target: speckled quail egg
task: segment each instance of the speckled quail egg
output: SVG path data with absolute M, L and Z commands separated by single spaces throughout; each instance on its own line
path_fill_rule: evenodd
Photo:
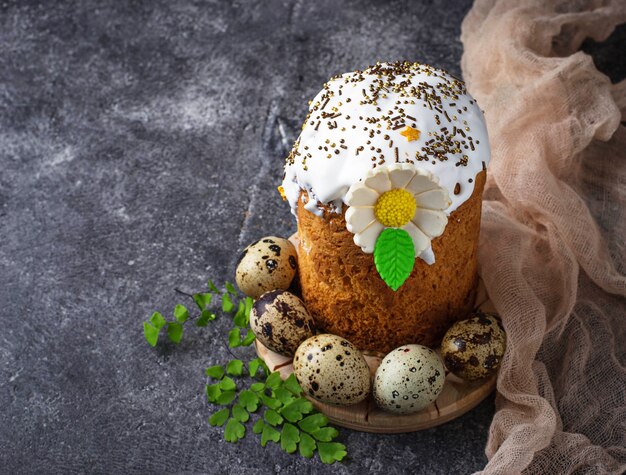
M 449 371 L 462 378 L 470 381 L 480 379 L 494 374 L 497 370 L 505 351 L 506 345 L 506 335 L 499 319 L 496 315 L 477 312 L 469 318 L 457 322 L 447 331 L 442 342 L 441 349 L 445 364 Z
M 368 365 L 362 354 L 352 343 L 341 337 L 329 334 L 322 334 L 312 337 L 303 342 L 298 348 L 295 354 L 293 364 L 296 377 L 306 394 L 321 402 L 338 405 L 348 405 L 357 403 L 365 399 L 369 394 L 371 385 L 370 372 Z
M 267 291 L 279 289 L 286 290 L 290 285 L 296 273 L 297 263 L 296 249 L 292 243 L 286 239 L 273 236 L 269 236 L 261 239 L 245 248 L 241 255 L 236 271 L 236 281 L 238 286 L 243 293 L 251 297 L 256 298 Z
M 440 358 L 433 350 L 421 345 L 411 344 L 399 347 L 387 354 L 383 359 L 375 374 L 373 389 L 373 393 L 376 404 L 384 410 L 401 414 L 416 413 L 436 400 L 443 388 L 445 380 L 445 370 Z
M 315 334 L 316 328 L 315 322 L 309 313 L 304 304 L 298 297 L 289 292 L 281 290 L 272 290 L 261 295 L 255 302 L 252 308 L 250 318 L 250 325 L 258 340 L 271 350 L 286 356 L 293 356 L 296 350 L 301 343 Z

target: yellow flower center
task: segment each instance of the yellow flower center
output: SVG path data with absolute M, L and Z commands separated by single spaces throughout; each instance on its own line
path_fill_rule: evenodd
M 393 189 L 382 194 L 377 200 L 374 211 L 376 217 L 380 223 L 387 227 L 401 227 L 408 223 L 415 215 L 416 207 L 416 202 L 412 193 L 404 189 Z

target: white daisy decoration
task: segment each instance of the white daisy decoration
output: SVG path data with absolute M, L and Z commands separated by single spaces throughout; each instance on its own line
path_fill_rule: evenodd
M 408 277 L 413 267 L 414 259 L 430 246 L 431 240 L 443 234 L 448 220 L 445 210 L 452 204 L 447 190 L 439 185 L 439 179 L 429 172 L 406 163 L 397 163 L 389 166 L 381 166 L 371 170 L 363 180 L 351 186 L 345 198 L 348 208 L 345 215 L 347 229 L 354 234 L 354 242 L 366 253 L 374 253 L 375 264 L 380 275 L 393 290 L 397 290 Z

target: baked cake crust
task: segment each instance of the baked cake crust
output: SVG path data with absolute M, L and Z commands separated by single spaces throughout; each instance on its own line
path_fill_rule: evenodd
M 299 247 L 298 265 L 302 297 L 318 324 L 324 331 L 344 337 L 361 349 L 385 353 L 403 344 L 416 343 L 432 347 L 438 346 L 446 330 L 456 321 L 463 318 L 473 309 L 477 282 L 477 251 L 483 190 L 487 173 L 483 171 L 476 175 L 473 192 L 467 200 L 451 213 L 444 233 L 431 242 L 436 260 L 432 266 L 417 258 L 411 275 L 397 291 L 393 291 L 380 277 L 375 267 L 373 254 L 366 254 L 353 242 L 354 235 L 346 229 L 345 214 L 347 208 L 344 204 L 341 215 L 328 208 L 319 217 L 306 209 L 308 194 L 302 191 L 297 207 Z

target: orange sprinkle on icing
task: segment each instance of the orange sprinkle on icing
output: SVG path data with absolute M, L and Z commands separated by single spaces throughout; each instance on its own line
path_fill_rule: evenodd
M 287 199 L 285 194 L 284 187 L 282 186 L 278 186 L 277 189 L 283 201 L 287 201 L 285 200 Z
M 406 126 L 406 127 L 400 134 L 407 138 L 407 141 L 412 142 L 410 141 L 418 140 L 420 137 L 421 132 L 419 130 L 409 126 Z

